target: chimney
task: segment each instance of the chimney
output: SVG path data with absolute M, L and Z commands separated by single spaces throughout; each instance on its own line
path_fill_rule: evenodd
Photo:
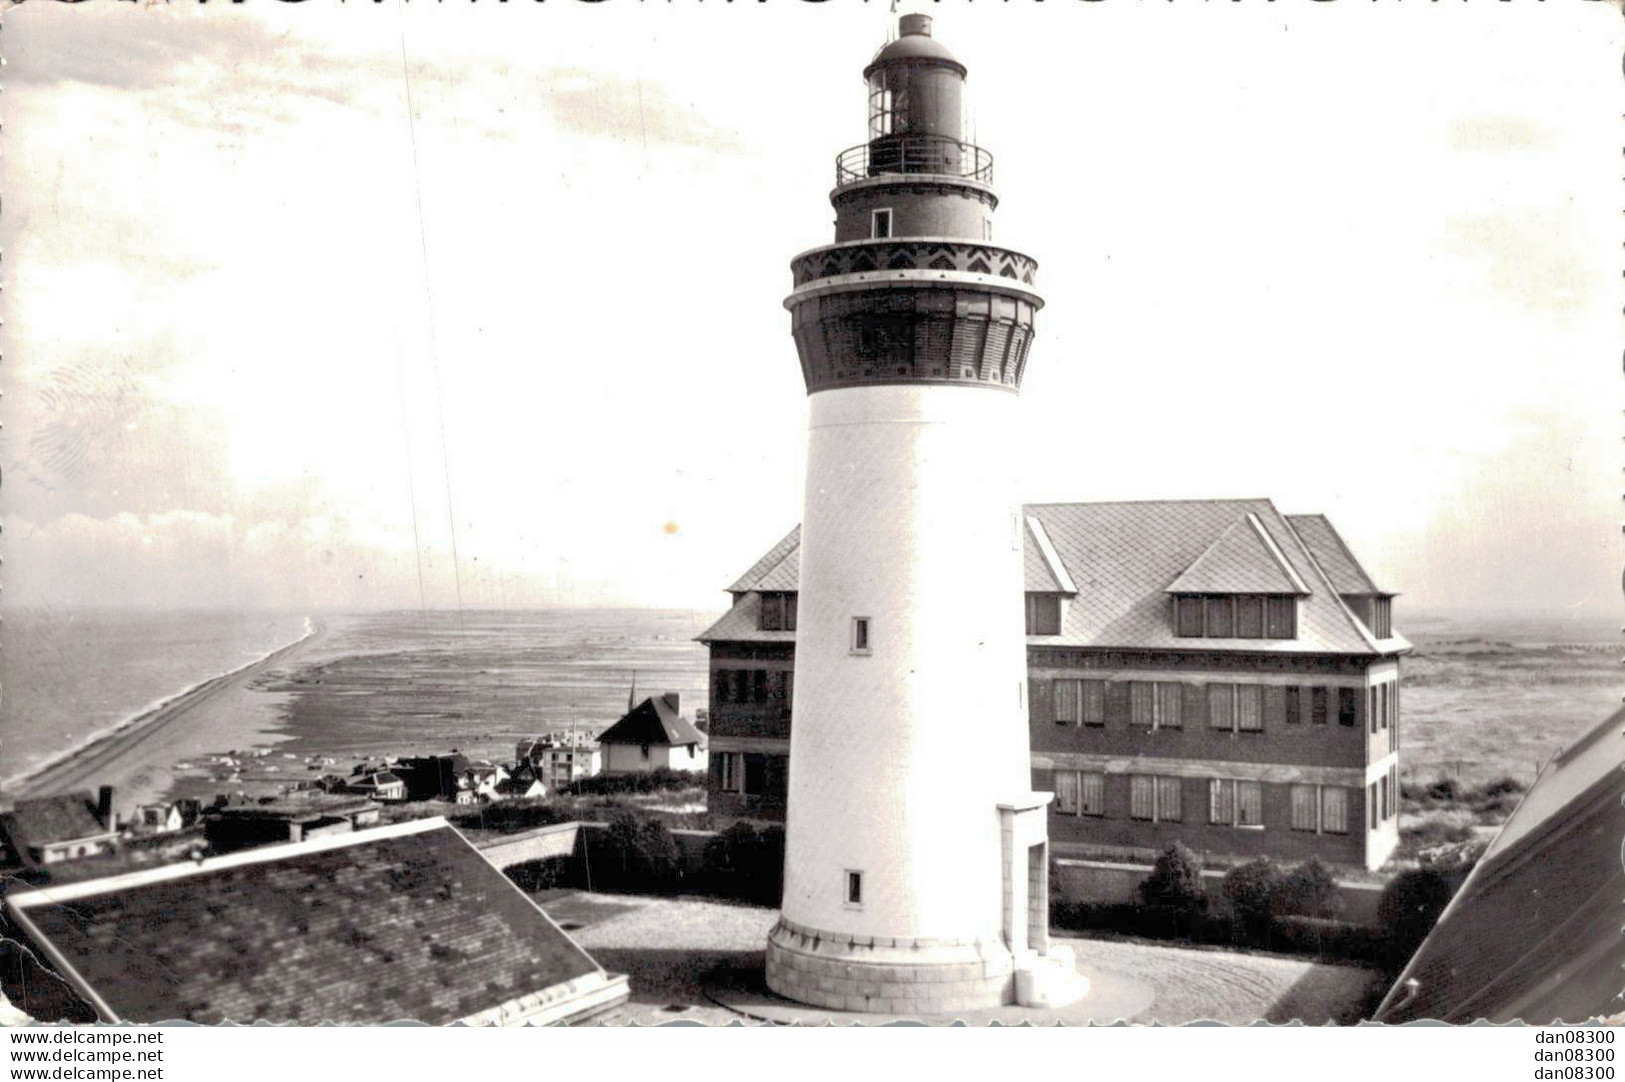
M 905 14 L 899 18 L 899 29 L 900 35 L 919 35 L 931 37 L 932 18 L 928 15 L 920 14 Z
M 98 790 L 97 806 L 96 811 L 98 817 L 108 830 L 117 830 L 113 809 L 113 798 L 114 790 L 113 786 L 103 785 Z

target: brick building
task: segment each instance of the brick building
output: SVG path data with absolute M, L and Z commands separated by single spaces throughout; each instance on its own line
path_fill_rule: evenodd
M 1268 499 L 1032 505 L 1023 512 L 1029 710 L 1033 787 L 1057 794 L 1049 810 L 1049 838 L 1063 851 L 1142 856 L 1175 840 L 1216 855 L 1307 858 L 1376 868 L 1398 844 L 1399 657 L 1411 647 L 1392 630 L 1391 594 L 1377 586 L 1323 515 L 1282 515 Z M 712 808 L 722 816 L 778 820 L 785 816 L 800 556 L 798 528 L 729 587 L 733 607 L 699 638 L 710 649 Z

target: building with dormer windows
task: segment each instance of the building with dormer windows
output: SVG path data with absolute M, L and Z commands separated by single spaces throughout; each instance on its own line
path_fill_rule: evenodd
M 1411 646 L 1392 630 L 1391 593 L 1378 587 L 1323 515 L 1282 515 L 1268 499 L 1029 505 L 1022 528 L 1032 785 L 1057 794 L 1048 812 L 1049 837 L 1062 851 L 1142 858 L 1173 841 L 1219 856 L 1306 859 L 1377 868 L 1398 841 L 1399 659 Z M 779 542 L 730 587 L 733 607 L 699 638 L 709 646 L 711 689 L 711 807 L 721 816 L 779 821 L 785 814 L 791 703 L 793 699 L 800 548 L 799 528 Z

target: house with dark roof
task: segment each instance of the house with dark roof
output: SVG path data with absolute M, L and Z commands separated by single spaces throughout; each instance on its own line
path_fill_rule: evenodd
M 672 692 L 644 699 L 597 738 L 603 758 L 601 772 L 607 774 L 647 773 L 660 768 L 682 771 L 705 771 L 707 763 L 706 739 L 680 711 L 680 693 Z
M 1544 1025 L 1625 1016 L 1625 939 L 1622 935 L 1625 871 L 1621 850 L 1625 825 L 1625 710 L 1620 710 L 1549 762 L 1467 877 L 1375 1013 L 1376 1021 L 1399 1023 L 1422 1018 L 1464 1024 L 1478 1019 Z
M 291 842 L 348 833 L 377 824 L 381 807 L 368 797 L 351 794 L 332 794 L 311 790 L 294 790 L 261 802 L 226 803 L 207 809 L 204 815 L 205 836 L 214 851 L 224 853 L 245 848 Z
M 20 800 L 10 812 L 0 817 L 0 830 L 4 830 L 11 850 L 25 866 L 40 868 L 110 853 L 117 849 L 119 834 L 116 815 L 112 807 L 113 789 L 104 785 L 94 798 L 86 791 Z
M 627 978 L 608 973 L 560 929 L 537 905 L 443 819 L 427 819 L 39 890 L 13 891 L 5 899 L 7 917 L 104 1023 L 167 1021 L 380 1024 L 403 1019 L 430 1023 L 512 1024 L 575 1021 L 627 999 Z
M 1059 853 L 1146 859 L 1173 840 L 1224 857 L 1309 858 L 1375 869 L 1398 844 L 1399 659 L 1411 645 L 1392 630 L 1392 593 L 1377 586 L 1324 515 L 1282 515 L 1268 499 L 1028 505 L 1021 516 L 1033 785 L 1053 793 L 1048 834 Z M 798 526 L 731 585 L 732 607 L 698 638 L 710 650 L 711 808 L 723 818 L 783 819 L 790 742 L 800 540 Z

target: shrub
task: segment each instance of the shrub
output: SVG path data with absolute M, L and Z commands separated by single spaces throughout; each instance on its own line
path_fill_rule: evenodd
M 595 871 L 605 882 L 631 889 L 654 891 L 669 889 L 680 876 L 680 854 L 670 830 L 659 820 L 641 818 L 629 812 L 615 813 L 603 835 Z
M 1453 778 L 1442 778 L 1436 780 L 1427 786 L 1423 793 L 1427 799 L 1439 802 L 1452 802 L 1458 799 L 1460 792 L 1458 784 Z
M 1141 896 L 1146 906 L 1165 911 L 1177 921 L 1185 922 L 1204 911 L 1206 904 L 1206 897 L 1201 881 L 1201 862 L 1183 843 L 1175 842 L 1163 850 L 1156 860 L 1151 873 L 1140 887 Z
M 1330 870 L 1317 858 L 1311 858 L 1280 878 L 1273 897 L 1272 913 L 1281 916 L 1325 917 L 1330 915 L 1337 884 Z
M 784 833 L 781 827 L 772 826 L 760 829 L 748 822 L 740 821 L 706 843 L 703 859 L 706 879 L 710 888 L 720 894 L 767 905 L 778 905 L 782 894 L 784 851 Z
M 1387 936 L 1386 961 L 1396 973 L 1414 953 L 1433 926 L 1454 893 L 1454 885 L 1445 873 L 1436 868 L 1426 866 L 1400 873 L 1386 886 L 1379 903 L 1379 921 Z
M 1251 939 L 1261 942 L 1267 939 L 1275 895 L 1281 876 L 1272 863 L 1267 859 L 1259 858 L 1231 869 L 1224 877 L 1222 884 L 1223 893 L 1240 923 L 1242 929 Z
M 1480 795 L 1486 798 L 1492 798 L 1505 795 L 1520 795 L 1526 790 L 1524 784 L 1511 776 L 1504 776 L 1487 783 L 1480 788 Z
M 602 774 L 580 779 L 562 791 L 575 795 L 600 795 L 676 791 L 705 786 L 705 777 L 701 772 L 677 771 L 663 766 L 647 773 L 629 774 Z

